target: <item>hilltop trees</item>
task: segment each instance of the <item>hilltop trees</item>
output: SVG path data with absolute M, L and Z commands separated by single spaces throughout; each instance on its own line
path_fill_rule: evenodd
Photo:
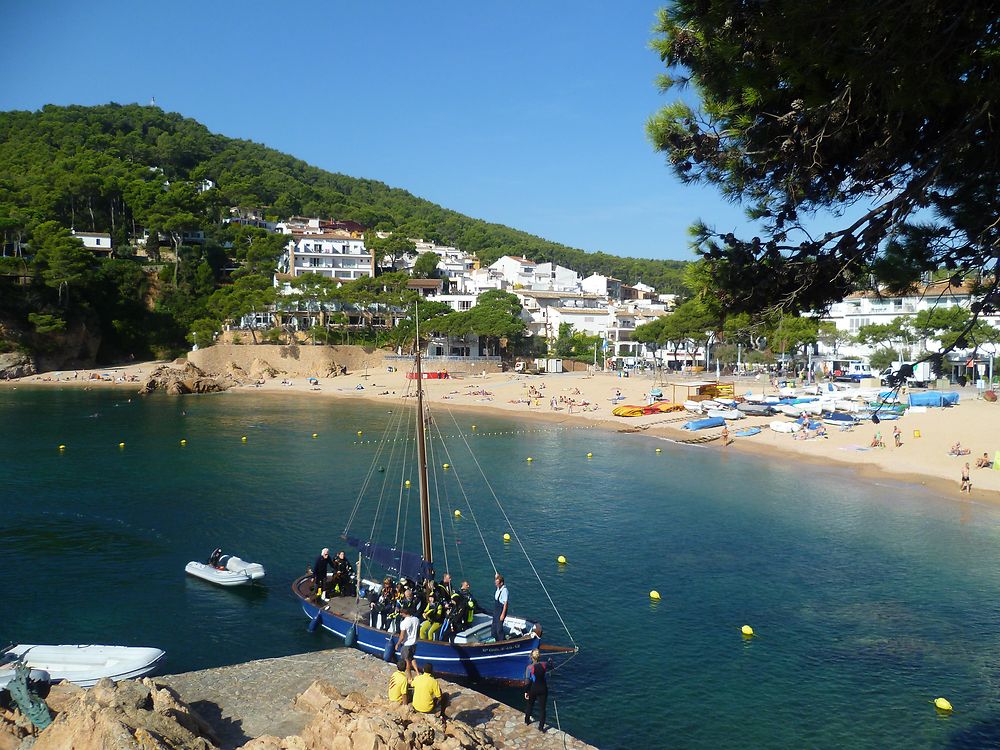
M 1000 144 L 996 124 L 1000 102 L 1000 27 L 993 4 L 956 5 L 945 0 L 892 4 L 855 0 L 757 3 L 678 0 L 661 11 L 653 45 L 668 69 L 660 84 L 663 91 L 695 84 L 701 100 L 697 107 L 677 100 L 650 119 L 647 132 L 682 181 L 714 184 L 729 198 L 743 203 L 764 228 L 759 237 L 744 238 L 700 224 L 695 227 L 698 249 L 706 261 L 710 285 L 728 311 L 815 310 L 872 281 L 896 292 L 911 286 L 924 271 L 947 268 L 955 285 L 968 276 L 980 284 L 983 300 L 973 312 L 997 309 L 1000 278 Z M 824 211 L 835 226 L 829 231 L 809 232 L 812 217 Z

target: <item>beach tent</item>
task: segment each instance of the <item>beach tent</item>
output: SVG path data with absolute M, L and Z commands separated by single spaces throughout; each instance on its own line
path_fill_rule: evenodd
M 909 395 L 909 406 L 939 407 L 955 405 L 959 402 L 959 394 L 955 392 L 926 391 L 918 393 L 911 392 Z

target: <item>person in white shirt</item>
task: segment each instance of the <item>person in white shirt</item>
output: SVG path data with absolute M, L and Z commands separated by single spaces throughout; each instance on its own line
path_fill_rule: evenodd
M 397 641 L 396 648 L 400 650 L 400 659 L 406 662 L 406 680 L 411 681 L 411 669 L 415 677 L 417 672 L 414 660 L 414 656 L 419 630 L 419 620 L 413 614 L 411 609 L 404 607 L 400 612 L 403 616 Z
M 508 590 L 504 583 L 504 579 L 502 575 L 497 573 L 495 577 L 496 589 L 494 596 L 495 601 L 492 628 L 492 633 L 494 640 L 498 642 L 504 640 L 504 635 L 503 624 L 508 612 Z

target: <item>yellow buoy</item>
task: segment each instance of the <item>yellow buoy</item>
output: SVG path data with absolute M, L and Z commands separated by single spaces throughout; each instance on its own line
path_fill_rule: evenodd
M 649 597 L 651 600 L 658 601 L 662 598 L 659 592 L 655 590 L 651 590 L 649 593 Z
M 362 436 L 363 433 L 364 432 L 359 430 L 357 433 L 357 434 L 359 437 Z
M 477 430 L 477 427 L 474 423 L 472 426 L 472 430 Z
M 593 454 L 590 452 L 589 451 L 586 455 L 587 459 L 592 458 Z
M 408 488 L 411 487 L 411 481 L 409 480 L 405 480 L 404 485 L 404 486 Z
M 743 625 L 741 628 L 742 635 L 749 637 L 754 636 L 754 631 L 752 627 L 748 625 Z
M 563 555 L 559 555 L 557 558 L 557 562 L 561 565 L 563 565 L 567 563 L 567 559 Z
M 64 451 L 66 450 L 66 446 L 64 444 L 60 444 L 58 447 L 59 452 L 60 451 Z
M 450 468 L 450 464 L 446 463 L 443 464 L 443 469 L 445 469 L 446 470 Z
M 241 437 L 241 442 L 246 443 L 248 440 L 247 436 L 245 435 Z
M 314 439 L 315 439 L 318 437 L 318 433 L 312 433 L 311 437 Z
M 462 516 L 462 514 L 460 510 L 456 509 L 454 512 L 454 516 L 457 518 L 461 518 Z
M 117 445 L 120 449 L 124 449 L 126 444 L 124 443 L 126 442 L 121 442 Z
M 186 446 L 187 442 L 186 439 L 181 439 L 180 441 L 180 445 L 182 446 Z
M 533 460 L 533 458 L 529 456 L 526 460 L 528 462 L 532 462 Z
M 947 712 L 951 712 L 953 709 L 952 705 L 947 699 L 942 697 L 937 697 L 934 701 L 935 708 L 940 711 Z
M 509 533 L 504 533 L 503 538 L 504 542 L 509 542 L 511 541 L 511 537 Z

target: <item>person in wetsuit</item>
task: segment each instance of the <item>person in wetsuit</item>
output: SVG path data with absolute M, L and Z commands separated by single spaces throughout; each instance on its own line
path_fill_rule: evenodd
M 325 587 L 327 578 L 328 571 L 332 564 L 329 548 L 323 548 L 320 554 L 315 561 L 313 568 L 314 585 L 317 598 Z
M 537 648 L 531 652 L 531 662 L 526 669 L 525 676 L 527 687 L 524 694 L 526 701 L 524 724 L 528 725 L 531 721 L 531 716 L 537 699 L 539 705 L 539 711 L 538 728 L 540 732 L 545 732 L 546 711 L 547 703 L 547 683 L 546 678 L 547 664 L 540 661 L 540 652 Z

